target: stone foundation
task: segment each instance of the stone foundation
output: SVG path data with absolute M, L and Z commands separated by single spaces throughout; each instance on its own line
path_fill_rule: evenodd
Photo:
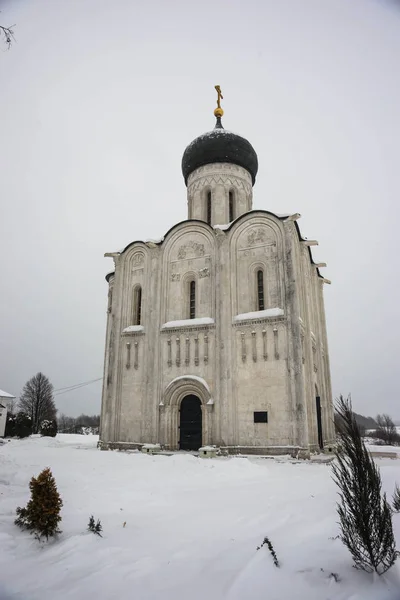
M 306 459 L 310 457 L 310 450 L 307 448 L 303 448 L 299 446 L 226 446 L 220 448 L 222 454 L 233 455 L 250 455 L 273 456 L 289 455 L 294 458 L 301 458 Z
M 219 446 L 219 453 L 226 456 L 233 455 L 278 456 L 289 455 L 294 458 L 310 459 L 310 449 L 297 446 Z M 98 447 L 102 450 L 141 450 L 145 443 L 121 442 L 106 442 L 98 441 Z M 179 450 L 171 450 L 168 445 L 161 445 L 161 451 L 180 452 Z M 311 452 L 316 451 L 311 448 Z

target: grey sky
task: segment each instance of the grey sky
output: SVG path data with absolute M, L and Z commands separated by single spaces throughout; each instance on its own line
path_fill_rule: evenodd
M 102 377 L 107 287 L 103 276 L 112 269 L 112 261 L 102 254 L 120 249 L 134 239 L 159 238 L 175 223 L 186 218 L 186 190 L 179 166 L 185 146 L 196 136 L 214 127 L 215 84 L 220 84 L 224 95 L 224 126 L 248 138 L 259 155 L 259 174 L 254 190 L 254 207 L 279 212 L 300 212 L 302 234 L 321 243 L 314 251 L 315 259 L 329 263 L 324 273 L 334 284 L 324 287 L 334 394 L 352 392 L 355 410 L 369 414 L 385 411 L 400 419 L 398 366 L 399 324 L 398 256 L 400 101 L 400 4 L 371 0 L 205 0 L 200 1 L 58 0 L 0 2 L 2 25 L 14 24 L 17 41 L 9 52 L 1 52 L 0 233 L 2 284 L 0 298 L 0 388 L 18 396 L 25 381 L 41 369 L 58 388 Z M 56 398 L 59 410 L 73 415 L 100 411 L 101 385 L 95 384 Z

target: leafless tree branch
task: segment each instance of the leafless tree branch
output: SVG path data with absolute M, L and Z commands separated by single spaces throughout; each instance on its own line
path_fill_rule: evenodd
M 15 41 L 14 32 L 12 28 L 15 27 L 15 24 L 8 27 L 7 27 L 0 25 L 0 39 L 2 36 L 7 47 L 8 50 L 11 46 L 12 42 Z

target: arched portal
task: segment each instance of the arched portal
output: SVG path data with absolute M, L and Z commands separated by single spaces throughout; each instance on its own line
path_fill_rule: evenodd
M 186 375 L 177 377 L 168 384 L 161 398 L 160 404 L 159 433 L 158 438 L 165 447 L 173 450 L 188 449 L 188 443 L 197 451 L 201 446 L 214 443 L 212 435 L 212 417 L 214 405 L 209 386 L 205 380 L 197 376 Z M 181 425 L 184 425 L 183 436 L 181 430 Z M 192 430 L 191 434 L 188 429 Z
M 195 395 L 191 394 L 184 397 L 180 406 L 179 446 L 181 450 L 198 450 L 202 445 L 202 412 L 200 399 Z

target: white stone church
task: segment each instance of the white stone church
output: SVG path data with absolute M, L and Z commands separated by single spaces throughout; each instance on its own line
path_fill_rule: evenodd
M 215 129 L 195 139 L 185 150 L 182 161 L 182 172 L 187 189 L 188 219 L 173 226 L 160 242 L 133 241 L 121 252 L 106 254 L 114 259 L 115 271 L 106 276 L 109 289 L 100 439 L 102 448 L 140 448 L 143 443 L 159 443 L 168 450 L 196 450 L 205 445 L 215 445 L 229 453 L 288 454 L 304 456 L 321 449 L 330 450 L 334 440 L 333 408 L 323 290 L 326 280 L 320 273 L 321 264 L 314 263 L 310 247 L 318 243 L 302 237 L 297 221 L 300 215 L 278 215 L 265 210 L 252 210 L 252 196 L 258 168 L 257 153 L 246 139 L 222 128 L 219 89 Z

